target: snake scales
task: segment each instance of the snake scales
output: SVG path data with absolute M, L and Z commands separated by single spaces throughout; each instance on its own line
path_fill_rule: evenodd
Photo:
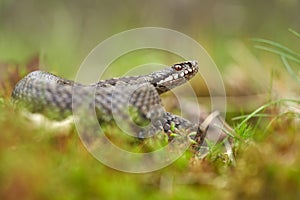
M 184 83 L 195 75 L 198 70 L 198 63 L 195 61 L 185 61 L 187 62 L 178 63 L 162 70 L 151 73 L 147 75 L 115 78 L 100 81 L 94 84 L 85 85 L 64 79 L 44 71 L 35 71 L 30 73 L 17 83 L 12 93 L 12 98 L 14 102 L 25 104 L 32 112 L 46 113 L 53 112 L 58 113 L 59 116 L 64 117 L 72 112 L 72 109 L 78 108 L 84 104 L 96 112 L 97 117 L 99 121 L 109 121 L 118 118 L 132 124 L 130 115 L 128 115 L 128 107 L 133 108 L 140 119 L 151 121 L 150 128 L 144 128 L 140 126 L 135 126 L 131 129 L 136 133 L 138 138 L 143 138 L 160 131 L 167 133 L 170 141 L 172 138 L 171 133 L 175 128 L 186 131 L 187 133 L 196 132 L 192 139 L 201 145 L 205 136 L 205 131 L 202 130 L 200 124 L 193 123 L 181 117 L 165 111 L 162 106 L 161 99 L 159 95 L 171 89 Z

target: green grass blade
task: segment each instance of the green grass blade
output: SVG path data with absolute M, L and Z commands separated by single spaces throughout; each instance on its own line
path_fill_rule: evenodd
M 283 51 L 286 51 L 281 53 L 284 53 L 285 53 L 285 52 L 297 57 L 300 58 L 300 55 L 287 47 L 276 42 L 269 40 L 257 38 L 255 38 L 251 40 L 257 42 L 267 44 L 273 47 L 275 47 Z
M 278 55 L 285 57 L 295 62 L 300 64 L 300 60 L 296 58 L 295 57 L 285 53 L 281 51 L 279 51 L 275 49 L 269 47 L 258 45 L 253 46 L 258 49 L 259 49 L 271 52 Z
M 295 36 L 300 38 L 300 33 L 299 33 L 292 29 L 288 29 L 291 33 L 295 35 Z
M 265 118 L 270 117 L 274 117 L 274 115 L 270 114 L 265 114 L 261 113 L 263 114 L 257 114 L 252 117 L 254 117 L 258 118 L 259 117 L 264 117 Z M 230 120 L 232 120 L 234 121 L 244 119 L 248 117 L 248 115 L 242 115 L 234 117 Z
M 281 56 L 281 59 L 284 65 L 288 72 L 296 81 L 300 82 L 300 80 L 296 73 L 295 73 L 289 64 L 286 58 L 287 57 Z

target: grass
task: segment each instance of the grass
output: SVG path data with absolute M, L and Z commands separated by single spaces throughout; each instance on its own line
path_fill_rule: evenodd
M 288 106 L 292 103 L 299 105 L 299 101 L 291 99 L 282 99 L 268 102 L 249 114 L 235 119 L 235 130 L 233 151 L 235 156 L 235 163 L 231 162 L 221 144 L 209 145 L 209 154 L 203 159 L 194 158 L 189 150 L 173 164 L 161 170 L 144 174 L 128 174 L 113 170 L 101 164 L 88 153 L 77 136 L 75 128 L 67 131 L 49 130 L 43 126 L 34 126 L 21 114 L 21 110 L 13 108 L 8 99 L 1 97 L 0 106 L 0 183 L 1 187 L 0 194 L 1 199 L 97 199 L 101 198 L 110 199 L 130 199 L 134 198 L 151 199 L 183 199 L 183 197 L 190 199 L 296 199 L 300 197 L 300 157 L 299 118 L 299 113 L 290 111 L 288 115 L 281 115 L 281 109 Z

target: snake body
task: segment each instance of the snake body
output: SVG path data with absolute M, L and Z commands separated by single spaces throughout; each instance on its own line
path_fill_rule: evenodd
M 159 95 L 167 91 L 184 83 L 195 75 L 198 70 L 198 63 L 195 61 L 187 61 L 175 64 L 160 71 L 153 72 L 149 74 L 140 76 L 131 76 L 102 80 L 94 84 L 86 85 L 67 80 L 47 72 L 43 71 L 35 71 L 30 73 L 17 83 L 12 93 L 12 98 L 14 102 L 24 104 L 33 112 L 45 113 L 52 112 L 58 113 L 59 116 L 64 117 L 80 107 L 84 107 L 89 108 L 96 112 L 97 117 L 99 121 L 109 121 L 118 118 L 129 122 L 131 118 L 128 114 L 128 107 L 133 108 L 141 119 L 151 121 L 151 125 L 149 129 L 139 128 L 133 128 L 137 133 L 137 137 L 143 138 L 155 132 L 162 131 L 166 132 L 171 140 L 170 132 L 175 128 L 191 132 L 197 132 L 194 138 L 198 143 L 202 143 L 205 135 L 199 124 L 193 123 L 181 117 L 165 111 L 162 105 L 161 99 Z

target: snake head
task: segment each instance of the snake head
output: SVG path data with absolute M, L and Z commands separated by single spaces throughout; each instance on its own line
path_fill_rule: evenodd
M 198 62 L 196 61 L 185 61 L 185 62 L 174 64 L 171 68 L 175 70 L 181 76 L 178 78 L 184 78 L 189 80 L 192 76 L 193 77 L 198 70 Z
M 158 92 L 160 94 L 169 90 L 184 83 L 188 80 L 195 76 L 198 71 L 198 62 L 196 61 L 184 61 L 186 62 L 177 63 L 168 68 L 165 69 L 159 72 L 156 72 L 156 74 L 152 73 L 151 75 L 152 79 L 150 81 L 154 86 Z

